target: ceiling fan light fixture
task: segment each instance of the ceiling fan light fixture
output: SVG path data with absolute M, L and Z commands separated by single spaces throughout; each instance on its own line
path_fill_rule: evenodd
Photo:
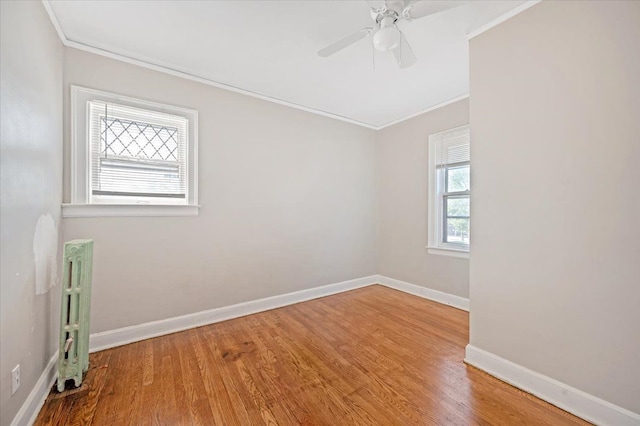
M 470 2 L 470 0 L 445 0 L 432 1 L 426 0 L 422 1 L 414 0 L 365 0 L 370 7 L 370 14 L 375 26 L 364 28 L 337 41 L 318 51 L 318 55 L 322 57 L 328 57 L 373 33 L 372 42 L 374 51 L 391 52 L 400 68 L 407 68 L 416 63 L 417 59 L 410 45 L 398 27 L 398 22 L 407 22 L 445 11 Z
M 380 51 L 387 52 L 396 48 L 399 44 L 401 39 L 401 35 L 399 30 L 394 26 L 388 26 L 381 28 L 375 33 L 373 38 L 373 42 L 375 49 Z

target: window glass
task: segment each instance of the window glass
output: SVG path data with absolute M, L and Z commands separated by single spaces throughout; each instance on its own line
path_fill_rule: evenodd
M 447 168 L 447 192 L 469 191 L 470 187 L 470 167 L 469 164 L 457 167 L 451 167 L 451 166 Z
M 199 211 L 198 198 L 198 112 L 194 110 L 71 85 L 71 125 L 70 203 L 63 204 L 63 217 L 130 216 L 197 216 Z
M 468 196 L 466 197 L 450 197 L 446 198 L 446 213 L 447 217 L 469 217 L 470 213 L 470 201 Z
M 470 240 L 469 238 L 470 234 L 470 223 L 469 219 L 455 218 L 447 218 L 447 225 L 445 235 L 445 242 L 452 243 L 456 243 L 469 244 Z
M 98 101 L 89 101 L 92 167 L 91 180 L 91 203 L 138 203 L 187 204 L 187 140 L 188 118 L 111 103 Z
M 471 157 L 470 142 L 470 129 L 468 125 L 434 134 L 429 136 L 429 168 L 428 243 L 429 253 L 450 255 L 464 258 L 469 250 L 470 234 Z

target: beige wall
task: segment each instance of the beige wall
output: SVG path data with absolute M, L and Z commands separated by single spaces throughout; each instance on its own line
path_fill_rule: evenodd
M 428 159 L 428 135 L 470 123 L 469 122 L 469 100 L 462 100 L 379 131 L 376 136 L 378 171 L 377 175 L 378 197 L 378 274 L 463 297 L 468 297 L 468 260 L 427 253 Z
M 375 148 L 373 131 L 345 123 L 72 49 L 67 49 L 65 59 L 65 115 L 69 108 L 69 85 L 74 84 L 199 110 L 199 201 L 202 206 L 199 217 L 146 218 L 142 217 L 65 219 L 65 239 L 93 238 L 95 242 L 92 332 L 98 332 L 376 274 L 375 247 Z M 69 118 L 67 113 L 65 120 L 65 160 L 68 160 Z
M 640 412 L 640 203 L 640 54 L 640 2 L 543 2 L 470 41 L 473 187 L 472 208 L 474 231 L 470 273 L 471 313 L 471 344 L 632 411 Z
M 1 322 L 0 329 L 0 345 L 2 352 L 0 359 L 0 424 L 8 426 L 28 396 L 56 348 L 59 325 L 59 292 L 47 288 L 55 282 L 56 276 L 47 280 L 36 295 L 36 269 L 34 259 L 34 236 L 39 217 L 49 214 L 53 220 L 52 231 L 60 225 L 60 206 L 62 195 L 62 87 L 63 47 L 41 3 L 37 2 L 11 2 L 1 1 L 0 6 L 1 23 L 0 70 L 1 113 L 0 160 L 0 225 L 1 230 L 0 303 Z M 11 371 L 17 363 L 21 363 L 21 386 L 15 395 L 11 395 Z M 53 236 L 54 252 L 57 239 Z

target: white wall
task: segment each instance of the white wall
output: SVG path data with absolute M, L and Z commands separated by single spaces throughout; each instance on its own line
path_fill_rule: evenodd
M 199 110 L 199 201 L 202 206 L 199 217 L 65 219 L 65 239 L 91 238 L 95 240 L 92 316 L 92 332 L 99 332 L 375 274 L 375 212 L 376 208 L 374 131 L 146 69 L 74 49 L 67 49 L 65 57 L 65 161 L 69 159 L 69 85 L 73 84 Z M 66 166 L 66 189 L 68 195 L 68 170 Z
M 381 130 L 376 135 L 378 170 L 377 176 L 378 194 L 378 273 L 388 277 L 467 298 L 469 293 L 468 282 L 468 260 L 427 253 L 428 199 L 428 135 L 461 126 L 469 123 L 469 102 L 465 99 Z
M 0 50 L 1 133 L 0 140 L 0 222 L 1 226 L 0 307 L 1 316 L 0 335 L 2 354 L 0 358 L 0 424 L 9 425 L 30 392 L 56 348 L 59 325 L 59 292 L 47 289 L 55 282 L 57 274 L 50 275 L 52 265 L 56 265 L 56 260 L 40 263 L 38 273 L 45 272 L 37 289 L 34 255 L 34 236 L 39 217 L 49 214 L 54 221 L 52 238 L 53 256 L 59 245 L 55 234 L 60 224 L 60 205 L 62 197 L 62 87 L 63 47 L 41 3 L 37 2 L 13 2 L 1 1 L 0 6 L 1 23 Z M 15 395 L 11 395 L 11 370 L 17 363 L 21 363 L 21 387 Z M 36 237 L 36 248 L 41 249 L 43 239 Z
M 640 54 L 640 2 L 543 2 L 470 41 L 472 157 L 473 171 L 472 213 L 474 230 L 470 266 L 471 321 L 471 344 L 627 409 L 640 413 L 640 193 Z

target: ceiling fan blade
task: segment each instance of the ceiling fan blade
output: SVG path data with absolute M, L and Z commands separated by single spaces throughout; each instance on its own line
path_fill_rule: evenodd
M 318 51 L 318 55 L 322 57 L 327 57 L 332 55 L 356 42 L 364 38 L 370 34 L 373 28 L 364 28 L 334 43 Z
M 410 21 L 434 14 L 469 3 L 469 1 L 455 0 L 430 0 L 426 1 L 412 1 L 402 12 L 403 17 Z
M 417 60 L 415 55 L 407 40 L 402 32 L 400 32 L 401 37 L 400 44 L 396 48 L 392 50 L 394 56 L 400 68 L 407 68 L 413 65 Z

